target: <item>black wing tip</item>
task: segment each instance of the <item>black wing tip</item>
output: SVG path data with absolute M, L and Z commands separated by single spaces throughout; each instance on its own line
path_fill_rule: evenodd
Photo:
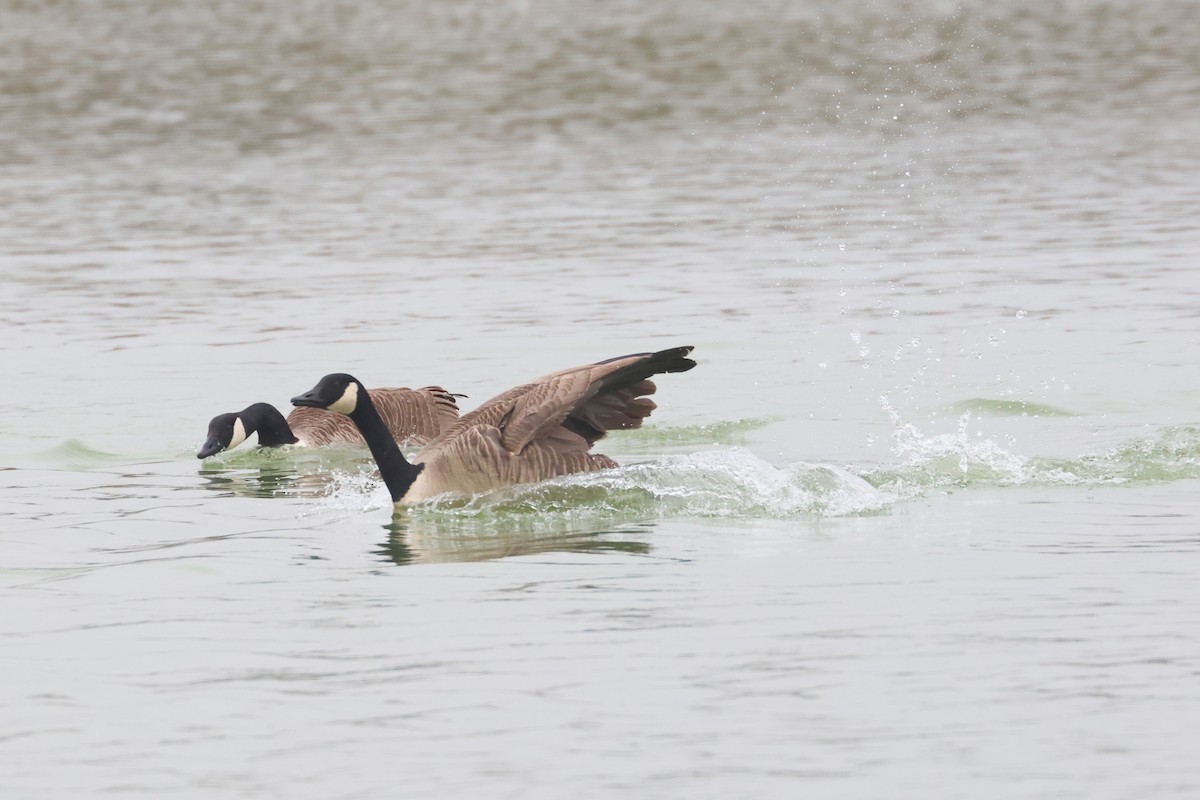
M 597 363 L 603 364 L 622 359 L 636 358 L 637 360 L 616 370 L 600 379 L 598 386 L 600 392 L 611 391 L 626 387 L 659 374 L 685 372 L 695 367 L 698 363 L 687 357 L 694 348 L 690 345 L 653 352 L 632 354 Z
M 667 373 L 685 372 L 697 366 L 697 361 L 687 357 L 693 350 L 695 346 L 683 346 L 660 351 L 650 354 L 648 360 L 656 366 L 656 372 Z
M 595 362 L 597 366 L 631 358 L 640 358 L 645 362 L 652 363 L 657 365 L 671 362 L 675 362 L 680 365 L 678 369 L 670 369 L 660 370 L 670 372 L 685 371 L 697 365 L 694 360 L 686 358 L 695 348 L 689 345 L 652 352 L 633 353 L 614 357 Z

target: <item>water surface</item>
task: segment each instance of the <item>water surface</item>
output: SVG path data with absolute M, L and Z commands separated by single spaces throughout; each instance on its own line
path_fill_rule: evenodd
M 1200 545 L 1199 303 L 1200 201 L 1200 19 L 1187 2 L 811 3 L 563 3 L 262 3 L 15 3 L 0 9 L 0 352 L 7 390 L 0 422 L 0 693 L 0 793 L 17 797 L 680 797 L 1195 797 L 1200 780 L 1190 744 L 1200 717 L 1200 615 L 1191 568 Z M 238 450 L 202 464 L 193 455 L 211 416 L 262 400 L 282 404 L 329 371 L 351 371 L 370 385 L 443 385 L 475 402 L 540 373 L 617 354 L 693 343 L 700 368 L 662 378 L 651 425 L 604 441 L 620 470 L 423 506 L 395 517 L 363 451 Z

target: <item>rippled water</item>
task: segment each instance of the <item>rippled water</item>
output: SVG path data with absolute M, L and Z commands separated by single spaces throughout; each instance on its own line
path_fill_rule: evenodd
M 1195 797 L 1200 785 L 1191 742 L 1200 719 L 1200 608 L 1192 585 L 1200 542 L 1200 286 L 1195 277 L 1200 244 L 1200 18 L 1188 2 L 633 3 L 123 3 L 99 1 L 0 6 L 0 352 L 7 388 L 0 430 L 0 674 L 0 795 L 19 797 L 562 797 Z M 353 371 L 369 385 L 441 384 L 478 402 L 522 379 L 599 357 L 692 343 L 701 368 L 662 379 L 652 425 L 604 441 L 621 469 L 418 507 L 396 518 L 364 452 L 241 449 L 201 464 L 193 456 L 211 416 L 263 400 L 281 404 L 329 371 Z

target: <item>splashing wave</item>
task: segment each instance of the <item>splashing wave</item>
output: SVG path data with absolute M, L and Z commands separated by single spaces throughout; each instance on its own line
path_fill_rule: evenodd
M 892 499 L 859 477 L 839 466 L 799 463 L 778 468 L 740 447 L 678 456 L 671 456 L 599 472 L 567 476 L 535 484 L 517 486 L 469 497 L 441 497 L 412 508 L 410 514 L 462 517 L 512 517 L 526 515 L 573 517 L 599 515 L 615 518 L 638 518 L 680 516 L 721 517 L 748 517 L 831 516 L 873 513 L 887 509 Z M 335 509 L 387 507 L 387 494 L 370 475 L 337 475 L 333 492 L 319 503 L 320 508 Z
M 927 437 L 910 425 L 899 426 L 896 435 L 897 464 L 856 472 L 841 466 L 800 462 L 778 467 L 739 447 L 658 458 L 605 471 L 570 476 L 468 497 L 439 497 L 408 511 L 416 518 L 495 520 L 546 517 L 564 520 L 623 520 L 687 516 L 721 518 L 829 517 L 885 513 L 895 504 L 938 489 L 1028 486 L 1110 486 L 1200 478 L 1200 427 L 1171 427 L 1152 439 L 1133 441 L 1100 454 L 1064 459 L 1021 456 L 993 441 L 968 435 L 966 417 L 957 433 Z M 372 510 L 391 506 L 385 489 L 372 474 L 333 472 L 330 493 L 318 501 L 316 510 Z
M 1155 438 L 1130 442 L 1099 454 L 1084 455 L 1073 459 L 1020 456 L 1005 449 L 993 440 L 973 438 L 967 434 L 969 416 L 965 415 L 956 433 L 927 437 L 912 425 L 901 425 L 896 432 L 896 453 L 904 459 L 901 464 L 863 473 L 863 477 L 874 487 L 899 499 L 918 495 L 928 488 L 1031 486 L 1100 486 L 1172 481 L 1200 478 L 1200 429 L 1188 425 L 1165 428 Z

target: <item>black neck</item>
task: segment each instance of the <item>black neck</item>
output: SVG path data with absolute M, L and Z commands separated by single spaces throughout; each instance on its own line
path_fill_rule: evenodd
M 282 413 L 272 405 L 265 403 L 256 403 L 243 410 L 239 415 L 243 420 L 247 435 L 257 431 L 259 445 L 269 447 L 291 444 L 298 442 Z
M 413 465 L 406 460 L 392 436 L 370 399 L 367 390 L 359 386 L 356 409 L 349 415 L 368 445 L 377 463 L 381 475 L 390 492 L 393 502 L 399 502 L 405 494 L 423 468 L 423 465 Z

